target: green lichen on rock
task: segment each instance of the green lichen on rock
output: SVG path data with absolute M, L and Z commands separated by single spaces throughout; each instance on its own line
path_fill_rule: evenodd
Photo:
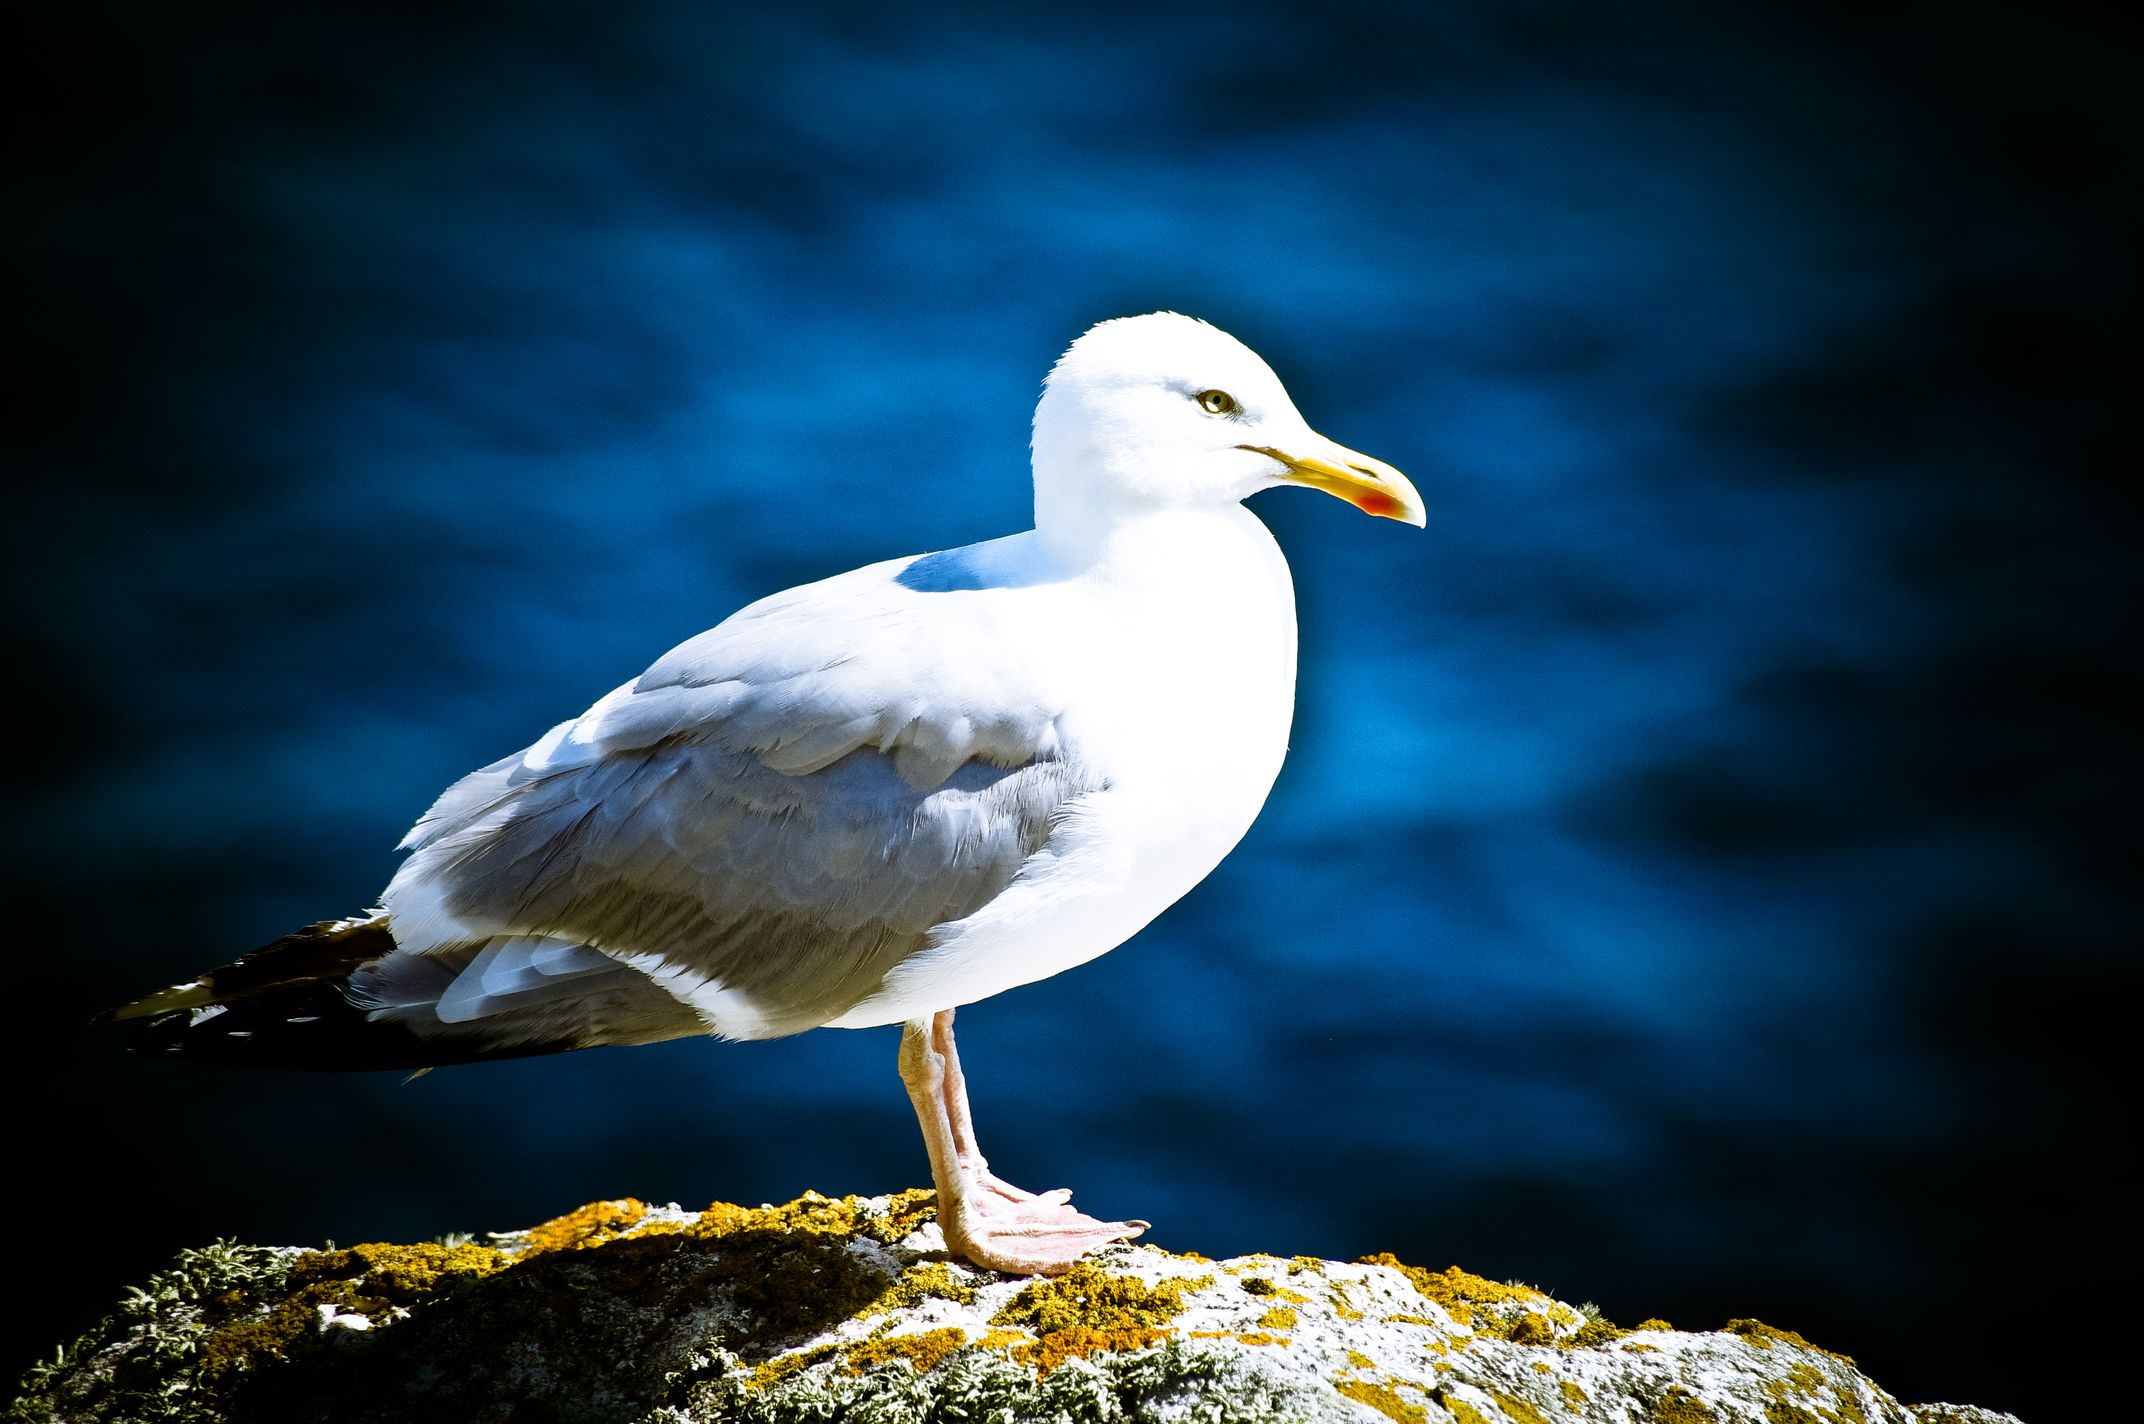
M 107 1322 L 26 1377 L 12 1424 L 421 1424 L 537 1420 L 547 1424 L 787 1424 L 801 1420 L 899 1424 L 1200 1420 L 1213 1424 L 1552 1424 L 1650 1420 L 1662 1424 L 2004 1424 L 2008 1417 L 1954 1405 L 1909 1412 L 1850 1365 L 1787 1331 L 1740 1319 L 1718 1333 L 1676 1333 L 1653 1321 L 1645 1340 L 1621 1340 L 1614 1325 L 1526 1286 L 1376 1257 L 1354 1264 L 1260 1256 L 1216 1263 L 1143 1245 L 1113 1245 L 1056 1279 L 1024 1280 L 979 1270 L 944 1254 L 927 1191 L 870 1199 L 805 1196 L 777 1207 L 717 1204 L 697 1213 L 625 1199 L 590 1204 L 539 1226 L 490 1238 L 310 1251 L 221 1245 L 186 1254 L 125 1299 Z
M 170 1279 L 191 1280 L 213 1253 L 191 1253 L 148 1288 L 155 1297 L 186 1296 L 180 1317 L 147 1316 L 133 1297 L 105 1331 L 66 1352 L 74 1367 L 31 1378 L 20 1418 L 269 1419 L 400 1419 L 461 1418 L 467 1401 L 527 1390 L 564 1399 L 557 1417 L 571 1418 L 574 1398 L 655 1403 L 663 1383 L 641 1364 L 648 1312 L 720 1314 L 733 1350 L 765 1349 L 861 1311 L 901 1285 L 898 1263 L 857 1249 L 900 1228 L 908 1194 L 866 1206 L 809 1195 L 782 1207 L 738 1208 L 723 1203 L 696 1216 L 628 1201 L 597 1203 L 491 1245 L 371 1244 L 341 1250 L 268 1252 L 251 1276 L 207 1293 L 172 1289 Z M 375 1382 L 388 1376 L 429 1382 L 416 1401 L 385 1400 Z M 129 1401 L 127 1409 L 77 1408 L 66 1393 L 86 1388 Z M 155 1407 L 138 1402 L 130 1381 L 149 1369 L 159 1374 Z M 85 1348 L 113 1358 L 111 1370 L 83 1367 Z
M 794 1376 L 773 1388 L 751 1389 L 731 1377 L 697 1383 L 674 1408 L 647 1417 L 646 1424 L 780 1424 L 838 1420 L 845 1424 L 920 1424 L 937 1420 L 1000 1424 L 1046 1419 L 1056 1424 L 1118 1424 L 1186 1417 L 1207 1424 L 1318 1424 L 1339 1418 L 1326 1408 L 1326 1391 L 1300 1381 L 1277 1379 L 1250 1368 L 1224 1346 L 1173 1338 L 1134 1352 L 1068 1359 L 1044 1375 L 1004 1353 L 975 1348 L 954 1353 L 926 1374 L 896 1363 L 863 1372 Z
M 284 1296 L 295 1251 L 221 1242 L 181 1253 L 169 1266 L 126 1294 L 114 1312 L 88 1333 L 27 1374 L 7 1416 L 11 1424 L 46 1424 L 77 1419 L 127 1420 L 148 1424 L 208 1424 L 223 1418 L 228 1392 L 201 1372 L 203 1347 L 211 1338 L 257 1314 L 259 1302 Z

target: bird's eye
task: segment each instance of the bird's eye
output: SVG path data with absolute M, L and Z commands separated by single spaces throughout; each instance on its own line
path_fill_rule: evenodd
M 1233 414 L 1240 409 L 1238 402 L 1226 392 L 1215 389 L 1199 392 L 1195 398 L 1198 404 L 1209 413 L 1217 415 Z

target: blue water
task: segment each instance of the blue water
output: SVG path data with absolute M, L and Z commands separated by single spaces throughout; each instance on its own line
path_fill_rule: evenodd
M 1192 5 L 1074 26 L 1061 15 L 635 6 L 598 28 L 537 11 L 499 20 L 321 17 L 177 38 L 184 77 L 146 41 L 129 77 L 184 120 L 108 140 L 147 176 L 67 187 L 60 218 L 98 236 L 57 267 L 130 342 L 98 352 L 74 452 L 22 506 L 23 625 L 50 658 L 57 751 L 37 767 L 18 855 L 56 925 L 84 898 L 106 911 L 38 981 L 84 1011 L 371 900 L 408 822 L 456 775 L 526 742 L 743 602 L 796 581 L 1025 527 L 1027 417 L 1047 363 L 1092 320 L 1165 307 L 1205 316 L 1263 352 L 1319 429 L 1412 475 L 1431 511 L 1421 535 L 1293 490 L 1258 497 L 1297 571 L 1304 659 L 1291 759 L 1261 821 L 1216 876 L 1115 955 L 962 1014 L 980 1126 L 997 1169 L 1206 1253 L 1400 1251 L 1699 1327 L 1755 1313 L 1854 1354 L 1903 1394 L 2026 1406 L 2002 1362 L 1964 1358 L 1927 1321 L 1982 1272 L 2066 1241 L 2046 1178 L 1988 1158 L 2079 1151 L 2049 1100 L 2067 1031 L 2114 969 L 2115 878 L 2088 841 L 2107 786 L 2074 770 L 2108 730 L 2071 700 L 2113 634 L 2085 399 L 2048 389 L 2090 354 L 2091 314 L 2064 305 L 2093 214 L 1960 113 L 1974 68 L 1894 32 L 1781 13 L 1594 13 Z M 83 1194 L 162 1185 L 119 1263 L 224 1232 L 297 1241 L 510 1226 L 601 1196 L 749 1200 L 913 1185 L 925 1172 L 884 1031 L 738 1046 L 692 1043 L 380 1080 L 256 1076 L 125 1062 L 67 1029 L 42 1049 L 78 1064 L 67 1110 L 96 1140 L 54 1167 Z

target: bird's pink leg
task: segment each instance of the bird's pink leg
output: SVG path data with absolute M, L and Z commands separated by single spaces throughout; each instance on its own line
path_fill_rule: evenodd
M 992 1176 L 976 1144 L 952 1030 L 952 1011 L 904 1025 L 899 1066 L 922 1128 L 939 1198 L 939 1221 L 949 1249 L 986 1268 L 1021 1274 L 1056 1274 L 1068 1269 L 1085 1253 L 1112 1241 L 1133 1238 L 1146 1228 L 1146 1222 L 1104 1222 L 1086 1216 L 1068 1205 L 1069 1191 L 1032 1194 Z
M 1068 1201 L 1072 1193 L 1063 1187 L 1042 1193 L 1032 1193 L 993 1176 L 977 1145 L 962 1071 L 952 1030 L 954 1010 L 946 1010 L 929 1020 L 932 1046 L 943 1062 L 943 1089 L 954 1146 L 963 1177 L 974 1186 L 1013 1202 L 1046 1201 L 1057 1203 Z

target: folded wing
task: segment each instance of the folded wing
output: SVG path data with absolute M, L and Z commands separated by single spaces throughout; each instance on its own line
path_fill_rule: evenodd
M 747 1038 L 794 1032 L 829 1021 L 871 993 L 895 965 L 1005 890 L 1046 841 L 1068 802 L 1100 785 L 1077 771 L 1059 738 L 1059 699 L 1022 672 L 1024 661 L 978 593 L 924 594 L 892 586 L 880 567 L 770 599 L 668 654 L 648 672 L 522 753 L 469 776 L 446 793 L 405 842 L 413 852 L 384 901 L 403 949 L 424 954 L 507 936 L 580 946 L 638 970 L 695 1011 L 708 1031 Z
M 185 1055 L 327 1067 L 458 1061 L 708 1033 L 765 1038 L 825 1024 L 872 994 L 895 966 L 1007 890 L 1042 849 L 1070 805 L 1103 785 L 1062 742 L 1060 691 L 1032 672 L 1000 588 L 908 589 L 894 562 L 765 599 L 664 656 L 645 674 L 520 752 L 449 787 L 403 843 L 410 853 L 373 916 L 304 930 L 217 973 L 136 1002 L 119 1015 L 146 1018 L 147 1047 Z

